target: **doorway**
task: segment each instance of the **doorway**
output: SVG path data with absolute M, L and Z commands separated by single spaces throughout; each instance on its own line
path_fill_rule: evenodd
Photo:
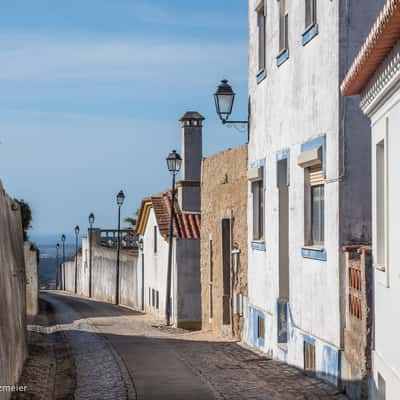
M 279 273 L 279 294 L 277 306 L 278 310 L 278 343 L 287 343 L 288 336 L 287 332 L 288 328 L 287 324 L 289 295 L 289 193 L 288 164 L 288 159 L 285 158 L 277 161 L 277 180 L 279 203 Z
M 223 288 L 222 305 L 223 309 L 222 316 L 222 321 L 223 325 L 227 325 L 231 324 L 231 220 L 227 218 L 223 218 L 221 225 L 222 255 L 222 274 Z

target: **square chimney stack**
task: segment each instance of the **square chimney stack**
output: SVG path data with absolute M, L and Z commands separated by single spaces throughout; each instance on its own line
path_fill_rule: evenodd
M 200 190 L 202 151 L 202 129 L 204 118 L 199 112 L 189 111 L 184 114 L 180 119 L 182 132 L 182 164 L 181 173 L 182 180 L 177 183 L 178 195 L 178 201 L 183 212 L 200 212 Z

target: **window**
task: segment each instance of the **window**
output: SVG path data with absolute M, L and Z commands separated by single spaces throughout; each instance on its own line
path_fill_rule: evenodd
M 265 322 L 263 317 L 259 316 L 257 318 L 257 338 L 260 339 L 264 340 L 265 336 Z
M 159 291 L 156 291 L 156 297 L 155 306 L 158 311 L 159 308 Z
M 261 71 L 265 69 L 265 60 L 266 58 L 265 49 L 266 21 L 264 5 L 264 1 L 262 1 L 258 7 L 256 11 L 257 11 L 257 17 L 258 39 L 258 70 Z
M 304 367 L 305 371 L 309 373 L 314 374 L 316 370 L 315 355 L 315 344 L 309 343 L 305 341 L 304 342 Z
M 309 245 L 323 246 L 324 242 L 324 179 L 321 165 L 317 165 L 308 168 L 308 174 L 310 189 L 310 215 L 311 219 L 310 224 L 310 232 Z
M 386 207 L 385 166 L 385 141 L 383 140 L 376 144 L 376 165 L 375 188 L 376 204 L 375 208 L 376 228 L 376 265 L 378 269 L 385 270 L 386 264 L 385 260 L 386 246 L 386 221 L 385 217 Z
M 287 49 L 289 48 L 288 41 L 288 0 L 280 0 L 279 9 L 279 51 L 282 52 Z
M 154 308 L 155 304 L 155 291 L 156 290 L 152 289 L 152 305 Z
M 264 192 L 263 179 L 262 179 L 252 182 L 253 209 L 253 240 L 262 240 L 264 236 Z
M 312 26 L 316 24 L 316 0 L 305 0 L 305 28 L 306 30 Z
M 153 241 L 154 245 L 154 253 L 157 253 L 157 226 L 154 226 L 154 237 Z
M 151 288 L 150 287 L 148 288 L 149 292 L 148 295 L 149 293 L 148 300 L 148 304 L 151 305 Z
M 311 240 L 313 245 L 324 245 L 324 185 L 319 185 L 317 186 L 311 186 L 311 203 L 312 207 L 311 216 Z

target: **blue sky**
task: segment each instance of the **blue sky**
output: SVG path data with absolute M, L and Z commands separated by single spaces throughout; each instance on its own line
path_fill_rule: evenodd
M 0 16 L 0 177 L 9 195 L 27 200 L 32 206 L 34 219 L 32 237 L 39 240 L 42 235 L 67 233 L 71 235 L 76 224 L 86 227 L 88 213 L 94 211 L 98 227 L 114 227 L 116 223 L 115 195 L 121 188 L 127 193 L 122 216 L 134 215 L 143 197 L 169 187 L 170 177 L 166 169 L 165 158 L 169 151 L 180 146 L 180 130 L 177 120 L 186 110 L 197 110 L 206 117 L 203 139 L 205 155 L 246 142 L 246 135 L 221 125 L 215 114 L 212 95 L 220 79 L 228 77 L 238 95 L 233 117 L 243 119 L 247 113 L 247 2 L 240 0 L 203 0 L 198 2 L 178 0 L 89 0 L 49 1 L 14 0 L 3 4 Z

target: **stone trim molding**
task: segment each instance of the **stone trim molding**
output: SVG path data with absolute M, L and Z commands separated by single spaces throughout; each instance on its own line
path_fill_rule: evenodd
M 361 94 L 360 106 L 365 113 L 368 114 L 374 109 L 377 104 L 390 90 L 400 79 L 400 40 L 381 66 L 377 70 L 372 78 Z

